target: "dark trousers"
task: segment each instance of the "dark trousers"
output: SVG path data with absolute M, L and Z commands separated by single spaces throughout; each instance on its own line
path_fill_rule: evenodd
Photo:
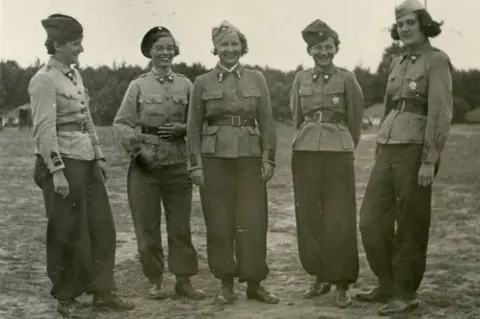
M 203 210 L 207 231 L 207 248 L 209 268 L 217 279 L 226 279 L 230 277 L 238 277 L 241 282 L 248 282 L 259 283 L 267 277 L 269 270 L 266 263 L 268 216 L 266 184 L 261 180 L 261 159 L 253 157 L 230 159 L 205 157 L 203 161 L 205 178 L 205 188 L 200 189 Z
M 113 277 L 116 245 L 116 232 L 106 189 L 98 166 L 92 161 L 86 161 L 63 158 L 65 166 L 63 171 L 70 188 L 70 193 L 65 199 L 54 191 L 53 179 L 41 157 L 37 156 L 34 172 L 34 181 L 42 189 L 48 221 L 46 245 L 47 255 L 47 274 L 53 285 L 51 295 L 58 299 L 67 299 L 77 297 L 84 293 L 102 293 L 111 291 L 116 289 Z
M 354 156 L 352 152 L 320 152 L 294 151 L 292 155 L 292 166 L 299 255 L 303 267 L 308 274 L 317 276 L 319 280 L 323 282 L 347 284 L 357 281 L 359 270 L 356 223 L 356 199 L 354 165 Z
M 186 170 L 186 164 L 182 163 L 147 170 L 140 166 L 133 160 L 130 164 L 128 175 L 128 198 L 137 240 L 138 252 L 144 275 L 154 284 L 163 274 L 165 270 L 164 252 L 162 247 L 161 228 L 162 202 L 164 207 L 168 240 L 168 268 L 174 275 L 189 277 L 198 273 L 198 266 L 197 253 L 192 243 L 190 224 L 192 201 L 192 185 Z
M 379 280 L 380 286 L 393 290 L 396 295 L 409 297 L 413 297 L 421 282 L 425 271 L 431 214 L 431 198 L 432 190 L 431 186 L 424 187 L 418 184 L 418 172 L 421 164 L 422 144 L 398 144 L 396 145 L 381 145 L 380 150 L 368 183 L 360 214 L 360 229 L 367 259 L 372 270 Z

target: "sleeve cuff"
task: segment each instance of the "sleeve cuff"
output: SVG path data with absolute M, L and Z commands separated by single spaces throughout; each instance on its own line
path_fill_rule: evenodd
M 187 166 L 187 170 L 190 171 L 197 169 L 203 169 L 203 163 L 200 155 L 191 155 L 188 157 Z
M 430 163 L 432 164 L 436 163 L 439 157 L 439 153 L 436 149 L 432 147 L 430 143 L 426 142 L 425 141 L 423 148 L 421 161 L 425 163 Z
M 50 157 L 44 158 L 44 160 L 51 174 L 52 173 L 56 171 L 61 170 L 66 167 L 65 166 L 59 153 L 57 152 L 51 152 Z
M 275 164 L 275 150 L 271 149 L 270 150 L 264 151 L 262 154 L 262 162 L 269 162 L 273 164 Z
M 98 145 L 93 145 L 94 155 L 96 160 L 100 160 L 101 159 L 105 160 L 105 158 L 102 151 L 100 146 Z

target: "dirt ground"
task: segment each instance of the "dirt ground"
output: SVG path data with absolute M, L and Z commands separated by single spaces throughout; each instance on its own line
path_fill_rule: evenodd
M 244 284 L 235 287 L 239 298 L 236 304 L 224 308 L 213 303 L 212 299 L 218 288 L 218 283 L 209 272 L 206 261 L 205 230 L 198 194 L 195 188 L 192 222 L 194 241 L 199 253 L 201 272 L 193 281 L 210 295 L 208 299 L 198 302 L 175 298 L 172 291 L 173 278 L 168 274 L 167 287 L 172 293 L 172 298 L 161 302 L 145 299 L 149 286 L 142 274 L 136 255 L 136 243 L 126 197 L 127 158 L 118 147 L 111 128 L 99 128 L 99 134 L 108 161 L 110 178 L 107 184 L 118 232 L 116 275 L 120 295 L 136 302 L 136 309 L 128 313 L 116 314 L 95 314 L 95 318 L 109 319 L 124 318 L 362 318 L 376 318 L 376 307 L 355 302 L 347 311 L 334 308 L 334 293 L 312 300 L 304 300 L 302 296 L 312 279 L 304 273 L 298 260 L 290 163 L 292 128 L 281 125 L 278 127 L 279 147 L 276 175 L 269 184 L 269 216 L 268 258 L 271 273 L 265 284 L 282 298 L 279 305 L 264 305 L 244 299 Z M 480 200 L 480 136 L 478 126 L 455 126 L 444 152 L 441 171 L 434 185 L 433 214 L 427 271 L 419 293 L 421 305 L 415 312 L 401 318 L 480 318 Z M 59 318 L 55 310 L 55 302 L 49 296 L 50 284 L 45 273 L 45 233 L 46 221 L 41 193 L 32 182 L 33 145 L 29 133 L 7 128 L 0 136 L 0 319 L 23 318 L 42 319 Z M 356 153 L 357 199 L 360 205 L 373 162 L 374 134 L 365 134 Z M 360 239 L 359 242 L 361 269 L 359 282 L 352 286 L 352 293 L 372 288 L 376 282 L 367 264 Z

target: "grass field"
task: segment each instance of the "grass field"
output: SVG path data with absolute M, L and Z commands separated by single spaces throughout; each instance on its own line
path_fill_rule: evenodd
M 236 285 L 239 299 L 235 305 L 223 308 L 213 303 L 211 298 L 198 302 L 175 298 L 160 302 L 145 299 L 149 286 L 142 275 L 136 256 L 136 245 L 126 195 L 127 156 L 118 148 L 111 128 L 98 128 L 103 149 L 108 161 L 110 178 L 107 184 L 118 233 L 116 276 L 120 294 L 136 303 L 136 309 L 126 314 L 95 314 L 96 318 L 110 319 L 119 318 L 368 318 L 376 318 L 376 307 L 355 302 L 347 311 L 334 308 L 334 293 L 314 300 L 303 300 L 302 294 L 312 279 L 304 273 L 298 260 L 290 163 L 292 128 L 278 125 L 279 146 L 276 175 L 269 184 L 270 226 L 268 239 L 270 275 L 265 284 L 283 299 L 279 305 L 264 305 L 244 299 L 244 285 Z M 434 185 L 433 214 L 427 271 L 419 293 L 421 306 L 407 318 L 480 318 L 480 155 L 480 131 L 478 126 L 455 126 L 444 152 L 441 170 Z M 50 284 L 45 273 L 45 236 L 46 220 L 41 193 L 32 182 L 33 160 L 30 133 L 7 129 L 0 134 L 0 319 L 23 318 L 42 319 L 59 318 L 55 310 L 55 303 L 49 296 Z M 213 297 L 218 288 L 218 283 L 209 272 L 206 261 L 205 230 L 198 194 L 195 188 L 192 221 L 194 241 L 199 253 L 201 272 L 193 281 Z M 374 134 L 365 133 L 356 153 L 357 199 L 360 205 L 373 162 Z M 365 255 L 359 241 L 361 269 L 359 282 L 352 287 L 352 292 L 369 289 L 375 285 L 375 280 L 366 263 Z M 172 291 L 173 277 L 167 275 L 167 288 Z

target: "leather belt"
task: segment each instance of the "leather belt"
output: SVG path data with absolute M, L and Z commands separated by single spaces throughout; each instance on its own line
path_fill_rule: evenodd
M 254 117 L 248 116 L 227 116 L 220 119 L 212 119 L 208 121 L 208 125 L 211 126 L 229 126 L 236 127 L 247 126 L 254 127 L 256 126 L 255 119 Z
M 305 122 L 322 123 L 335 123 L 339 124 L 341 123 L 345 124 L 345 119 L 344 121 L 345 116 L 343 113 L 335 112 L 329 112 L 315 111 L 317 112 L 309 113 L 307 114 L 304 119 Z
M 88 132 L 87 127 L 85 121 L 76 121 L 78 122 L 73 122 L 59 123 L 55 126 L 57 131 L 62 131 L 79 132 L 86 133 Z
M 424 104 L 419 104 L 406 100 L 400 100 L 394 108 L 396 110 L 399 112 L 403 112 L 412 113 L 420 115 L 428 115 L 427 108 Z

